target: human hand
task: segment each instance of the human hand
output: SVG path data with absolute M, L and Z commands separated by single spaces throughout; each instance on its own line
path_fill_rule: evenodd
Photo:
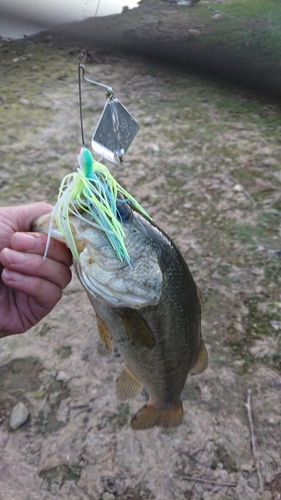
M 24 332 L 36 324 L 51 311 L 61 297 L 62 291 L 71 280 L 71 272 L 69 268 L 73 262 L 70 252 L 64 244 L 51 239 L 46 260 L 42 259 L 46 243 L 46 236 L 39 233 L 32 233 L 31 230 L 33 221 L 43 214 L 50 213 L 53 207 L 45 202 L 39 202 L 26 205 L 11 207 L 0 207 L 0 338 L 5 336 Z

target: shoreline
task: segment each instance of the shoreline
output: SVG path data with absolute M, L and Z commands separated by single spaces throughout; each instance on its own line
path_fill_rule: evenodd
M 47 38 L 54 47 L 66 47 L 76 46 L 82 48 L 88 46 L 90 51 L 103 50 L 112 53 L 142 57 L 154 63 L 162 64 L 188 72 L 193 72 L 204 78 L 213 78 L 219 81 L 233 84 L 274 100 L 281 101 L 281 70 L 279 53 L 266 51 L 261 44 L 245 43 L 243 39 L 233 42 L 231 32 L 227 33 L 228 26 L 234 27 L 236 22 L 226 17 L 218 21 L 212 20 L 204 2 L 191 7 L 175 5 L 163 0 L 141 0 L 138 6 L 120 14 L 115 14 L 61 24 L 52 27 L 31 36 L 13 40 L 21 44 L 30 41 L 34 43 L 44 43 Z M 255 29 L 246 27 L 245 34 L 250 39 L 256 36 Z M 217 31 L 217 26 L 223 29 L 222 35 Z M 222 45 L 222 36 L 226 38 Z
M 123 10 L 132 10 L 133 8 L 137 8 L 137 4 L 133 7 L 125 7 L 117 6 L 113 7 L 113 12 L 102 13 L 103 2 L 99 1 L 96 7 L 92 8 L 93 12 L 85 13 L 79 8 L 76 15 L 72 14 L 70 19 L 62 18 L 62 12 L 59 13 L 60 21 L 55 20 L 51 17 L 47 21 L 39 16 L 22 15 L 22 13 L 14 13 L 7 11 L 2 11 L 0 6 L 0 40 L 15 40 L 36 35 L 41 31 L 46 31 L 51 30 L 56 26 L 72 23 L 79 23 L 89 19 L 97 17 L 99 18 L 111 15 L 118 15 L 122 14 Z

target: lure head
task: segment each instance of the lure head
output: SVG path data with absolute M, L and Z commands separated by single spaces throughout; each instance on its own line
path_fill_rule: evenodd
M 131 195 L 121 186 L 117 182 L 106 167 L 102 164 L 94 161 L 92 155 L 88 149 L 82 147 L 78 160 L 79 166 L 77 172 L 67 175 L 63 180 L 60 188 L 58 201 L 54 208 L 50 225 L 50 230 L 54 220 L 72 253 L 74 260 L 78 260 L 78 254 L 74 238 L 71 230 L 69 218 L 71 214 L 83 220 L 86 213 L 92 217 L 86 223 L 103 230 L 115 251 L 118 258 L 125 261 L 130 264 L 130 258 L 124 240 L 125 235 L 120 220 L 119 207 L 128 202 L 147 217 L 149 217 L 145 211 Z

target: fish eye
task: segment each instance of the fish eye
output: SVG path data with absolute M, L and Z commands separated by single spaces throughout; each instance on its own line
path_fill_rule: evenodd
M 120 202 L 118 203 L 117 204 L 117 220 L 118 218 L 119 222 L 123 222 L 128 221 L 131 217 L 131 210 L 127 203 L 125 202 Z

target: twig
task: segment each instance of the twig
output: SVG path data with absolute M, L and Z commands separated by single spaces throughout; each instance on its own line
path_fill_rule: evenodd
M 250 25 L 250 23 L 243 20 L 235 17 L 231 15 L 225 13 L 216 9 L 212 8 L 208 6 L 206 6 L 207 9 L 211 10 L 215 13 L 218 13 L 233 19 L 248 25 Z
M 111 449 L 103 458 L 98 461 L 99 464 L 105 461 L 109 458 L 111 458 L 113 455 L 113 450 Z
M 237 41 L 230 43 L 232 44 L 227 44 L 226 46 L 224 45 L 216 50 L 216 51 L 213 53 L 218 54 L 220 51 L 225 50 L 225 48 L 230 49 L 228 48 L 232 47 L 237 44 L 241 42 L 241 40 L 237 40 Z
M 180 474 L 183 478 L 189 481 L 193 481 L 202 483 L 225 487 L 236 487 L 237 485 L 237 483 L 231 482 L 233 483 L 228 483 L 220 482 L 215 480 L 209 479 L 205 479 L 200 477 L 185 475 L 187 474 Z
M 255 207 L 257 207 L 257 203 L 256 202 L 252 197 L 249 192 L 245 189 L 241 183 L 237 182 L 237 180 L 230 174 L 228 174 L 230 179 L 237 185 L 239 185 L 241 189 L 245 195 L 251 202 Z
M 262 492 L 264 491 L 263 482 L 261 474 L 259 459 L 257 453 L 255 439 L 253 422 L 252 418 L 251 397 L 252 392 L 249 388 L 248 390 L 248 394 L 246 406 L 247 410 L 250 429 L 251 439 L 252 449 L 255 463 L 258 476 L 259 480 L 260 488 Z

